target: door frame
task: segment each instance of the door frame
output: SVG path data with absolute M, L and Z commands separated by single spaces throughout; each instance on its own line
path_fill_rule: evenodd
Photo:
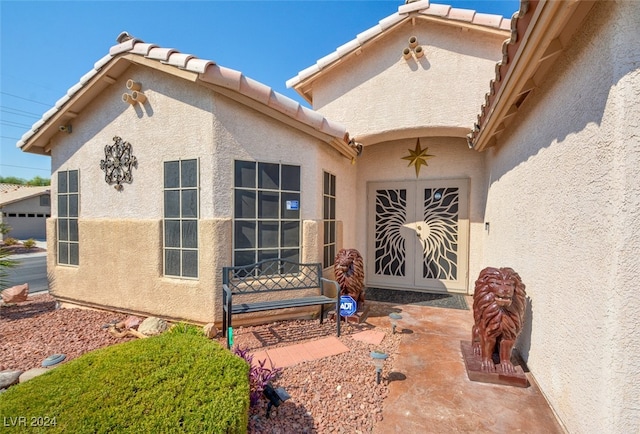
M 443 178 L 442 179 L 389 181 L 367 181 L 367 237 L 366 280 L 367 286 L 428 292 L 453 293 L 467 293 L 468 285 L 469 250 L 469 208 L 470 178 Z M 418 231 L 415 227 L 424 222 L 422 217 L 418 218 L 418 203 L 423 203 L 419 198 L 425 188 L 439 188 L 454 187 L 459 189 L 458 202 L 457 278 L 448 280 L 434 279 L 423 279 L 418 271 L 422 269 L 423 257 L 422 248 L 417 247 L 422 244 L 418 241 Z M 403 276 L 374 275 L 376 247 L 375 231 L 376 201 L 375 193 L 376 189 L 406 189 L 406 221 L 399 230 L 404 241 L 406 255 L 404 264 L 405 272 Z M 419 213 L 424 213 L 421 205 Z

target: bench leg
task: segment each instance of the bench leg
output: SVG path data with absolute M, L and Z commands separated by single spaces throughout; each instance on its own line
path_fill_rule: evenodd
M 227 333 L 227 314 L 226 309 L 223 308 L 223 317 L 222 332 L 222 336 L 225 337 L 226 337 Z
M 341 322 L 340 307 L 339 302 L 337 302 L 336 307 L 336 314 L 337 332 L 337 336 L 340 337 L 341 333 Z
M 231 322 L 232 318 L 231 312 L 230 310 L 227 314 L 227 328 L 225 329 L 227 341 L 227 349 L 230 349 L 233 337 L 232 334 L 232 326 Z

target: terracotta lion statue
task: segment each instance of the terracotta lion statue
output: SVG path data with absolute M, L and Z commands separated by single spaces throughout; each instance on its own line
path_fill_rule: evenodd
M 365 302 L 364 293 L 364 272 L 363 259 L 360 253 L 355 249 L 341 249 L 337 254 L 335 259 L 334 268 L 335 277 L 341 288 L 341 295 L 349 295 L 355 299 L 358 305 Z
M 522 282 L 520 277 L 512 268 L 502 268 L 486 267 L 480 274 L 475 283 L 475 289 L 473 307 L 475 323 L 472 330 L 472 343 L 474 354 L 482 356 L 481 370 L 487 372 L 515 373 L 515 369 L 511 361 L 511 353 L 517 338 L 522 329 L 525 309 L 525 286 Z M 493 357 L 495 351 L 499 356 L 499 365 L 494 364 Z

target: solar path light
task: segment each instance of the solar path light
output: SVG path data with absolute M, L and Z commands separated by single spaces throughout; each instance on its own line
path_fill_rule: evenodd
M 388 354 L 376 351 L 370 353 L 374 365 L 376 370 L 376 383 L 380 385 L 381 374 L 384 363 L 384 361 L 388 358 Z
M 391 321 L 392 329 L 392 334 L 395 334 L 398 321 L 402 319 L 402 316 L 399 314 L 395 312 L 393 312 L 389 314 L 389 317 Z
M 276 388 L 275 390 L 271 384 L 268 384 L 264 387 L 263 394 L 269 401 L 266 412 L 266 418 L 269 418 L 271 408 L 274 406 L 277 407 L 282 403 L 290 398 L 290 396 L 283 387 Z

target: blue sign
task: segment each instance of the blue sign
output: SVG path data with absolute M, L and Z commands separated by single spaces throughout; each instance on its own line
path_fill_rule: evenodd
M 357 304 L 355 300 L 351 296 L 347 295 L 340 296 L 340 316 L 350 316 L 356 313 L 357 309 Z
M 286 203 L 286 209 L 289 210 L 299 210 L 299 201 L 297 200 L 287 200 Z

